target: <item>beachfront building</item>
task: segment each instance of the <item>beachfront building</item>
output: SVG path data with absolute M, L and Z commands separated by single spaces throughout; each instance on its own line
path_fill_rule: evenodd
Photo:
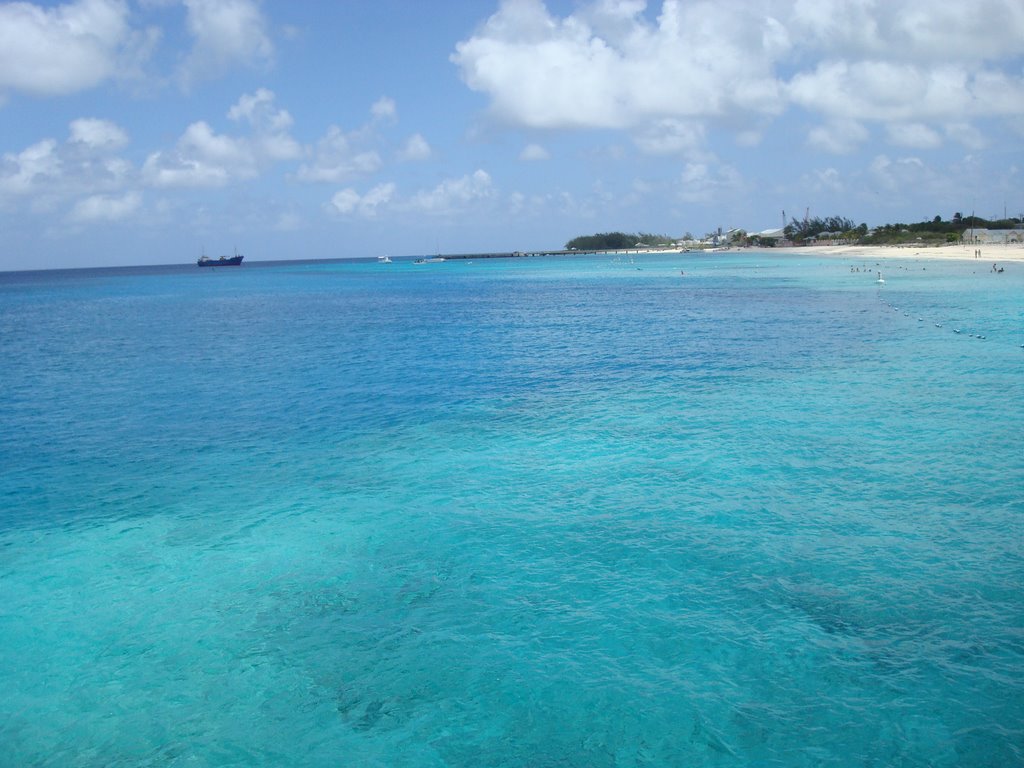
M 791 244 L 786 237 L 784 229 L 780 227 L 763 230 L 764 231 L 750 233 L 748 237 L 750 241 L 756 244 L 770 247 L 787 246 Z
M 808 245 L 842 245 L 849 244 L 850 240 L 844 232 L 837 232 L 823 231 L 804 239 Z
M 1024 228 L 1018 227 L 1014 229 L 995 229 L 977 228 L 965 230 L 962 236 L 964 243 L 983 244 L 1019 244 L 1024 243 Z

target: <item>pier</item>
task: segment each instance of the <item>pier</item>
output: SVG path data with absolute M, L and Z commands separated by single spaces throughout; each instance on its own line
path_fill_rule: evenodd
M 549 250 L 547 251 L 524 251 L 456 254 L 438 254 L 446 260 L 460 260 L 506 258 L 519 258 L 553 256 L 570 255 L 595 255 L 598 251 L 560 250 Z
M 458 260 L 508 258 L 520 258 L 558 256 L 575 256 L 647 254 L 660 253 L 678 253 L 704 250 L 708 251 L 721 249 L 704 249 L 676 248 L 668 247 L 664 248 L 649 247 L 645 248 L 581 250 L 581 249 L 525 251 L 454 254 L 437 254 L 445 260 Z

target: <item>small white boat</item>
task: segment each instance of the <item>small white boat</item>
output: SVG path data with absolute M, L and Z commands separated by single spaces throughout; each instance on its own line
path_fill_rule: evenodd
M 382 256 L 378 256 L 377 259 L 378 263 L 387 264 L 393 263 L 388 255 L 384 255 Z

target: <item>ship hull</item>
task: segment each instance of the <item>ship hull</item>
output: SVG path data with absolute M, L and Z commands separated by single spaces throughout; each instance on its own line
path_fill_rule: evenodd
M 197 265 L 201 267 L 228 266 L 237 266 L 241 264 L 244 257 L 240 255 L 232 257 L 222 257 L 218 259 L 201 258 L 197 261 Z

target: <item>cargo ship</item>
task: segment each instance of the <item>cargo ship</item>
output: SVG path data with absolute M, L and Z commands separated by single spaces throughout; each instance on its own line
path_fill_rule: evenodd
M 197 265 L 201 267 L 216 266 L 237 266 L 241 264 L 244 257 L 236 252 L 234 256 L 221 256 L 217 259 L 213 259 L 203 254 L 197 261 Z

